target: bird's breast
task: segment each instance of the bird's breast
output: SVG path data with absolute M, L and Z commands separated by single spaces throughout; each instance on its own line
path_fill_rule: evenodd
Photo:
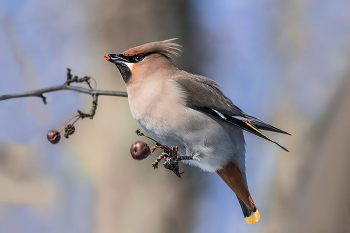
M 187 110 L 184 104 L 184 94 L 174 81 L 168 80 L 159 80 L 157 81 L 131 85 L 127 87 L 130 109 L 133 116 L 149 134 L 156 137 L 163 136 L 170 132 L 175 131 L 173 130 L 183 124 L 183 116 Z

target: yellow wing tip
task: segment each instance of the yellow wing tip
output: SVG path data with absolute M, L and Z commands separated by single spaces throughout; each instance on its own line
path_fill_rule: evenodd
M 249 217 L 245 217 L 246 222 L 249 224 L 255 223 L 259 221 L 260 217 L 260 215 L 257 209 L 256 212 L 252 213 Z

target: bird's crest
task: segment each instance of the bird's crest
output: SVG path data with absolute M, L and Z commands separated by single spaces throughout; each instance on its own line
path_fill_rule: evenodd
M 129 49 L 122 53 L 126 56 L 131 56 L 142 53 L 159 53 L 163 55 L 169 59 L 171 59 L 171 55 L 178 56 L 180 55 L 182 46 L 172 42 L 178 38 L 175 38 L 163 41 L 153 42 L 145 44 Z

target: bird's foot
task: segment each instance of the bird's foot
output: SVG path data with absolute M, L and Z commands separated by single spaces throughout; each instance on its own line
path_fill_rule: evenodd
M 169 147 L 161 144 L 152 138 L 143 134 L 139 129 L 136 132 L 137 135 L 146 137 L 156 142 L 156 145 L 150 148 L 152 154 L 156 149 L 162 149 L 164 152 L 159 156 L 156 159 L 152 164 L 152 166 L 154 169 L 158 168 L 159 163 L 163 158 L 164 160 L 163 166 L 167 169 L 172 171 L 180 178 L 181 178 L 181 174 L 183 174 L 183 172 L 179 173 L 179 161 L 184 160 L 193 160 L 193 156 L 179 156 L 178 153 L 178 146 L 173 147 Z
M 179 173 L 179 162 L 169 157 L 168 157 L 164 159 L 166 161 L 163 164 L 163 166 L 167 169 L 172 171 L 180 178 L 181 178 L 181 174 L 185 173 L 183 172 Z
M 167 169 L 172 171 L 180 178 L 181 178 L 181 174 L 183 174 L 183 172 L 180 173 L 179 170 L 179 163 L 181 156 L 178 155 L 178 146 L 174 147 L 170 147 L 172 148 L 167 147 L 165 151 L 166 151 L 164 159 L 165 161 L 163 164 L 163 166 Z
M 200 159 L 199 155 L 196 154 L 192 156 L 192 160 L 200 161 Z

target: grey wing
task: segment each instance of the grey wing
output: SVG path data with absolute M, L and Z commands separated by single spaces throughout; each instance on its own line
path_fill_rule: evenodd
M 218 84 L 214 81 L 205 77 L 186 73 L 185 76 L 179 76 L 173 79 L 177 83 L 179 84 L 186 93 L 186 103 L 188 107 L 195 109 L 222 121 L 247 131 L 258 136 L 274 143 L 286 151 L 288 150 L 262 133 L 259 129 L 261 129 L 289 134 L 288 133 L 263 122 L 258 119 L 247 114 L 237 107 L 226 97 L 224 95 L 218 87 Z
M 203 76 L 196 75 L 185 73 L 186 74 L 177 77 L 173 80 L 176 82 L 186 91 L 187 95 L 187 105 L 192 108 L 193 106 L 201 108 L 206 107 L 219 111 L 228 115 L 245 117 L 245 113 L 239 108 L 232 103 L 221 91 L 218 84 L 214 81 L 210 79 Z
M 291 135 L 284 131 L 262 121 L 244 112 L 239 108 L 232 103 L 221 91 L 218 84 L 214 81 L 210 79 L 203 76 L 195 75 L 186 73 L 179 76 L 174 79 L 187 93 L 187 105 L 190 107 L 204 108 L 205 107 L 216 110 L 223 114 L 233 117 L 242 117 L 242 120 L 249 120 L 257 129 L 271 131 Z

